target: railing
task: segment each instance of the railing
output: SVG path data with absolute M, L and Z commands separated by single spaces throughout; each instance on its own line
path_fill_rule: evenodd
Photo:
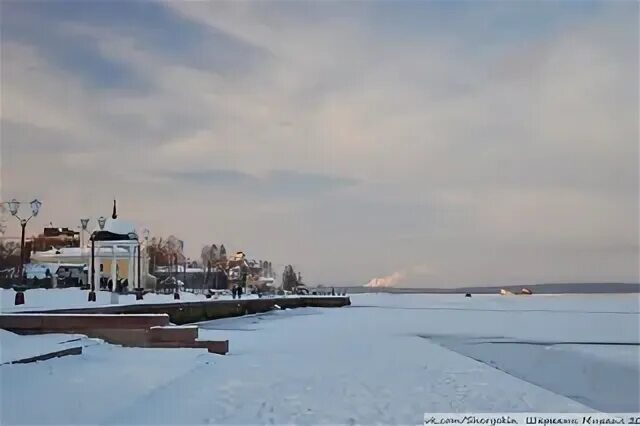
M 0 276 L 0 287 L 7 289 L 17 286 L 29 289 L 35 289 L 39 288 L 48 289 L 53 288 L 53 277 L 36 278 L 29 278 L 23 283 L 16 277 L 4 276 Z M 60 288 L 81 287 L 81 281 L 77 278 L 57 278 L 56 288 Z

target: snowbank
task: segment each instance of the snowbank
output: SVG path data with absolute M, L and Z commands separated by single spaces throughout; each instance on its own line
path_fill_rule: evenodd
M 2 364 L 67 349 L 78 346 L 86 346 L 91 341 L 86 336 L 71 334 L 58 334 L 36 335 L 22 336 L 0 329 L 0 364 Z

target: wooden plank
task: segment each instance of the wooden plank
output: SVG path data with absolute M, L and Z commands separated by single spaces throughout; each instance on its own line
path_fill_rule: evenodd
M 39 355 L 37 356 L 12 361 L 4 364 L 23 364 L 47 360 L 49 359 L 61 357 L 73 355 L 78 355 L 82 353 L 82 346 L 78 346 L 62 350 Z
M 151 342 L 192 342 L 196 340 L 198 336 L 198 327 L 196 326 L 180 327 L 165 326 L 161 327 L 150 327 L 149 333 Z
M 149 344 L 149 347 L 158 348 L 203 348 L 208 350 L 208 352 L 223 355 L 227 354 L 229 350 L 229 343 L 228 339 L 223 341 L 195 341 L 190 343 L 172 342 L 154 342 Z

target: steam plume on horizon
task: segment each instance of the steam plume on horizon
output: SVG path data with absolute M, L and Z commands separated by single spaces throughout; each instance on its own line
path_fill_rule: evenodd
M 406 273 L 397 271 L 392 274 L 387 276 L 375 278 L 371 279 L 364 287 L 393 287 L 406 279 Z

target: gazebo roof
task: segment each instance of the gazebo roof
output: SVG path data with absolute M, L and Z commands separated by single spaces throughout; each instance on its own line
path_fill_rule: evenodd
M 103 229 L 94 229 L 94 237 L 95 241 L 113 241 L 136 240 L 138 239 L 135 227 L 132 223 L 128 222 L 117 217 L 116 207 L 116 203 L 114 199 L 113 213 L 111 217 L 106 220 L 105 225 Z
M 138 238 L 135 228 L 131 223 L 118 219 L 108 219 L 103 230 L 96 230 L 94 236 L 95 241 L 114 241 L 137 240 Z
M 135 226 L 131 223 L 118 218 L 112 219 L 114 218 L 109 218 L 106 222 L 104 230 L 115 234 L 126 235 L 132 233 L 136 233 Z

